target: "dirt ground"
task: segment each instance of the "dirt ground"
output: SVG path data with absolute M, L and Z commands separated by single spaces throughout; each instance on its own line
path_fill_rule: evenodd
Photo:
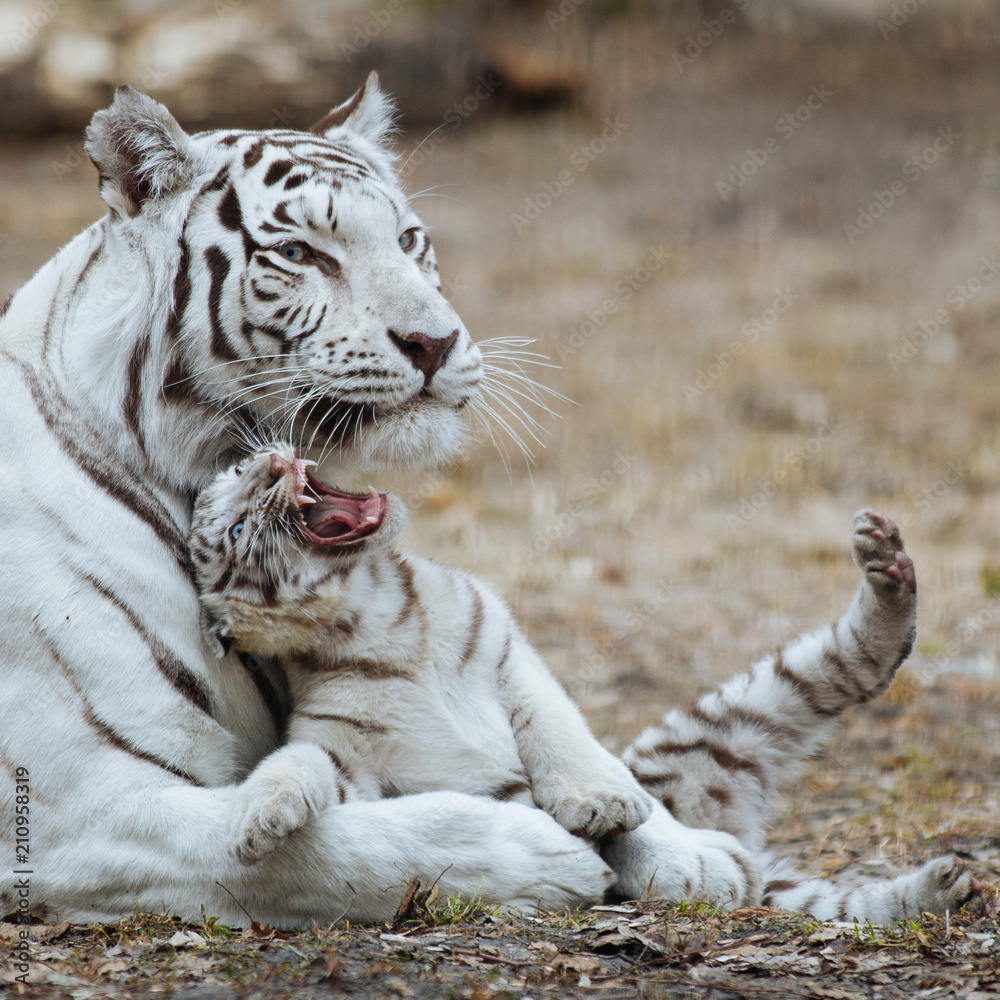
M 447 292 L 477 339 L 527 337 L 560 368 L 531 368 L 533 376 L 572 402 L 549 396 L 556 418 L 523 400 L 541 424 L 530 467 L 508 439 L 507 458 L 486 437 L 455 468 L 390 483 L 410 501 L 409 548 L 479 572 L 498 587 L 607 746 L 617 751 L 669 706 L 690 699 L 791 635 L 836 617 L 857 585 L 848 547 L 852 512 L 869 504 L 900 520 L 920 580 L 920 630 L 915 654 L 883 701 L 853 715 L 788 798 L 772 839 L 811 871 L 893 874 L 949 850 L 994 867 L 1000 860 L 1000 395 L 1000 60 L 996 51 L 915 32 L 802 40 L 727 33 L 682 68 L 685 28 L 610 20 L 588 34 L 567 23 L 564 46 L 589 66 L 582 106 L 518 117 L 493 115 L 487 102 L 440 142 L 406 134 L 401 143 L 403 171 L 433 232 Z M 642 907 L 562 921 L 414 926 L 419 944 L 350 929 L 239 943 L 270 969 L 255 987 L 247 965 L 212 965 L 233 995 L 400 996 L 807 997 L 997 995 L 998 924 L 961 917 L 890 932 L 823 928 L 762 912 L 731 919 Z M 0 144 L 0 296 L 19 285 L 59 244 L 100 214 L 95 177 L 70 136 L 33 145 Z M 95 934 L 66 928 L 51 946 L 96 984 L 143 983 L 135 954 Z M 205 928 L 209 944 L 165 945 L 177 928 L 138 928 L 125 936 L 170 962 L 177 996 L 231 995 L 195 981 L 184 956 L 230 954 Z M 92 996 L 64 970 L 44 988 Z M 598 965 L 553 960 L 588 953 Z

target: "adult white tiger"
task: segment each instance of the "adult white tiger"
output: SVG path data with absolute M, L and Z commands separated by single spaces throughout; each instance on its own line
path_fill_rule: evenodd
M 481 358 L 441 293 L 432 249 L 392 174 L 390 158 L 378 144 L 388 124 L 388 103 L 372 79 L 310 134 L 287 131 L 185 134 L 161 104 L 126 88 L 91 123 L 86 147 L 99 170 L 108 215 L 68 244 L 13 297 L 0 324 L 0 424 L 4 430 L 0 499 L 0 774 L 0 829 L 5 857 L 13 856 L 14 777 L 27 775 L 30 796 L 27 890 L 32 907 L 78 921 L 115 917 L 139 905 L 196 918 L 201 906 L 237 924 L 244 916 L 220 882 L 259 920 L 288 925 L 350 913 L 355 920 L 390 916 L 408 877 L 440 878 L 444 892 L 487 896 L 521 905 L 559 906 L 597 899 L 612 876 L 598 856 L 539 810 L 445 792 L 333 808 L 251 870 L 227 853 L 226 821 L 238 782 L 280 743 L 284 707 L 281 677 L 263 665 L 216 658 L 201 643 L 197 600 L 184 547 L 193 491 L 231 460 L 249 430 L 329 441 L 387 463 L 441 459 L 461 442 L 461 409 L 476 393 Z M 630 834 L 665 885 L 736 902 L 756 896 L 756 871 L 734 837 L 687 830 L 663 812 L 655 830 Z M 5 913 L 18 901 L 10 884 L 0 894 Z

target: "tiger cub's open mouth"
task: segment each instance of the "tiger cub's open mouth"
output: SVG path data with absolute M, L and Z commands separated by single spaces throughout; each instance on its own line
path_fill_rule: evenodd
M 298 507 L 298 515 L 304 536 L 312 546 L 326 549 L 341 548 L 374 534 L 382 525 L 388 505 L 387 495 L 371 489 L 368 494 L 356 494 L 338 490 L 318 480 L 308 469 L 316 463 L 300 459 L 290 460 L 272 452 L 270 459 L 270 471 L 273 477 L 289 477 Z

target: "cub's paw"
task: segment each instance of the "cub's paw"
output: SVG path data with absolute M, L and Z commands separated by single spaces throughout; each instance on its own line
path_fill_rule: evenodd
M 912 561 L 905 551 L 900 532 L 894 521 L 870 509 L 858 511 L 854 519 L 853 552 L 855 561 L 877 593 L 890 597 L 916 594 L 917 586 L 915 569 Z
M 239 862 L 247 866 L 254 865 L 277 847 L 281 840 L 310 821 L 332 801 L 341 800 L 339 776 L 330 758 L 316 745 L 299 742 L 289 744 L 273 753 L 260 764 L 237 789 L 230 827 L 232 850 Z
M 988 886 L 975 877 L 966 862 L 956 856 L 944 856 L 921 866 L 911 877 L 916 884 L 915 889 L 917 912 L 943 913 L 947 910 L 953 912 L 965 905 L 976 912 L 989 913 L 991 907 L 984 891 Z
M 613 761 L 615 767 L 599 777 L 576 783 L 561 776 L 542 781 L 533 781 L 533 794 L 538 805 L 552 816 L 561 826 L 575 834 L 597 839 L 633 830 L 647 820 L 652 812 L 653 802 L 627 769 L 617 761 Z

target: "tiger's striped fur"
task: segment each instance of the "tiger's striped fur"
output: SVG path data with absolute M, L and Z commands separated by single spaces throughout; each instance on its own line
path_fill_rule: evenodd
M 248 864 L 277 842 L 270 833 L 288 828 L 286 799 L 304 777 L 299 758 L 301 743 L 320 745 L 329 755 L 337 771 L 336 799 L 372 800 L 435 790 L 457 791 L 541 807 L 568 830 L 596 838 L 635 827 L 648 818 L 653 804 L 626 767 L 595 741 L 580 714 L 517 627 L 504 603 L 477 578 L 398 551 L 390 545 L 406 517 L 399 499 L 387 497 L 388 513 L 375 532 L 341 549 L 318 549 L 302 531 L 294 454 L 286 445 L 273 445 L 218 476 L 196 501 L 190 543 L 202 597 L 214 629 L 248 653 L 279 655 L 290 681 L 294 709 L 289 728 L 289 778 L 282 784 L 269 778 L 264 797 L 257 794 L 253 777 L 236 824 L 237 855 Z
M 289 707 L 284 677 L 266 662 L 214 656 L 203 640 L 187 542 L 193 493 L 244 449 L 247 436 L 284 433 L 301 445 L 393 464 L 435 461 L 453 452 L 463 437 L 463 408 L 476 398 L 481 356 L 440 291 L 433 251 L 397 182 L 383 140 L 389 104 L 373 79 L 311 133 L 289 131 L 184 133 L 164 107 L 126 87 L 88 129 L 87 148 L 99 171 L 108 214 L 68 244 L 16 293 L 0 320 L 0 424 L 4 432 L 0 510 L 0 847 L 14 857 L 14 780 L 23 768 L 30 778 L 30 906 L 53 917 L 85 921 L 117 918 L 140 906 L 196 919 L 204 908 L 231 924 L 247 919 L 220 882 L 260 921 L 292 926 L 349 913 L 356 921 L 391 917 L 407 877 L 437 878 L 447 893 L 558 907 L 601 897 L 608 868 L 540 810 L 445 792 L 342 806 L 248 872 L 228 852 L 228 821 L 242 781 L 282 742 Z M 1 887 L 0 910 L 15 909 L 9 887 Z

